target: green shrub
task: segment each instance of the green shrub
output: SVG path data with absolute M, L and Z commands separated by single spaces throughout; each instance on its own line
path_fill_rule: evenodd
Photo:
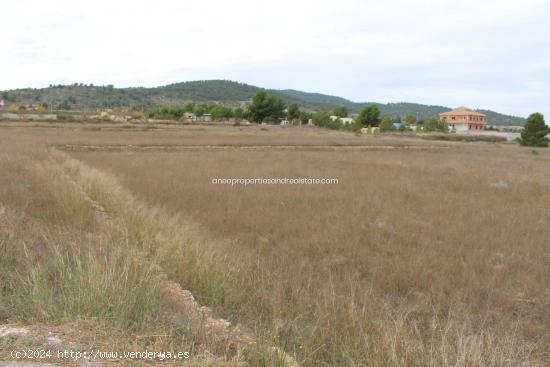
M 380 131 L 383 132 L 395 131 L 396 129 L 394 126 L 394 119 L 388 117 L 384 117 L 380 123 L 379 128 L 380 126 Z
M 521 131 L 521 136 L 518 140 L 520 145 L 524 146 L 547 147 L 550 140 L 545 136 L 550 133 L 550 129 L 548 127 L 545 123 L 544 116 L 540 113 L 534 113 L 529 116 L 522 132 Z
M 434 117 L 425 122 L 423 126 L 423 131 L 428 132 L 438 131 L 441 132 L 448 132 L 448 126 L 446 122 L 437 118 Z

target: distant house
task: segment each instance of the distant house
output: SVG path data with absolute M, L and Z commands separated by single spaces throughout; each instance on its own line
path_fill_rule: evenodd
M 352 124 L 354 121 L 355 120 L 351 117 L 340 117 L 333 115 L 330 116 L 330 117 L 332 121 L 335 121 L 339 119 L 342 123 L 343 124 L 347 125 L 348 124 Z
M 5 104 L 3 99 L 0 99 L 0 108 L 2 108 L 6 105 Z
M 458 107 L 451 111 L 439 114 L 441 120 L 445 121 L 451 131 L 461 132 L 476 131 L 483 131 L 486 124 L 486 115 L 473 110 L 469 109 L 465 107 Z
M 204 114 L 200 116 L 196 116 L 196 121 L 203 122 L 211 122 L 212 120 L 212 115 L 210 114 Z
M 287 119 L 284 119 L 280 121 L 280 125 L 290 125 L 291 123 L 292 122 Z
M 184 119 L 191 121 L 192 121 L 196 120 L 196 117 L 194 113 L 186 112 L 183 115 Z

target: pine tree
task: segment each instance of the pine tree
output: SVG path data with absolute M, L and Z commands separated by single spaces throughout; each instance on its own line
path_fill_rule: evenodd
M 373 126 L 375 127 L 379 125 L 380 121 L 380 112 L 378 106 L 374 104 L 371 104 L 363 109 L 358 117 L 358 122 L 364 126 Z
M 265 90 L 259 90 L 253 98 L 251 105 L 249 107 L 249 115 L 252 121 L 257 122 L 261 122 L 268 118 L 270 121 L 274 121 L 278 119 L 284 115 L 285 104 L 281 99 L 275 96 L 269 96 Z
M 546 136 L 550 131 L 544 120 L 544 116 L 540 113 L 532 113 L 528 118 L 524 128 L 521 133 L 521 138 L 518 138 L 519 143 L 523 146 L 548 147 L 549 142 L 550 140 Z
M 333 115 L 337 116 L 338 117 L 347 117 L 349 113 L 348 110 L 349 109 L 345 106 L 338 106 L 333 109 Z

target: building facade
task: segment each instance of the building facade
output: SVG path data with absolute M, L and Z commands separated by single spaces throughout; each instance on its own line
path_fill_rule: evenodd
M 486 121 L 486 115 L 476 111 L 469 109 L 465 107 L 458 107 L 451 111 L 439 114 L 440 119 L 446 122 L 448 126 L 451 131 L 461 132 L 476 131 L 482 131 L 485 129 Z
M 203 114 L 203 115 L 195 117 L 195 121 L 202 122 L 211 122 L 212 120 L 212 115 L 210 114 Z
M 342 124 L 347 125 L 352 124 L 354 121 L 355 120 L 351 117 L 340 117 L 333 115 L 330 116 L 330 117 L 332 121 L 340 120 Z

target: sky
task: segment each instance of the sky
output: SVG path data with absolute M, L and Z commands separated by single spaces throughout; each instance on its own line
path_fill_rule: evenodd
M 108 0 L 82 1 L 2 0 L 0 11 L 0 90 L 74 83 L 112 84 L 118 87 L 157 86 L 189 80 L 225 79 L 238 81 L 267 88 L 292 89 L 336 95 L 360 102 L 412 102 L 453 107 L 463 105 L 474 108 L 481 108 L 524 117 L 533 112 L 544 112 L 550 121 L 550 0 L 386 0 L 382 1 L 362 0 L 279 0 L 275 1 L 245 0 L 220 1 L 210 0 Z

